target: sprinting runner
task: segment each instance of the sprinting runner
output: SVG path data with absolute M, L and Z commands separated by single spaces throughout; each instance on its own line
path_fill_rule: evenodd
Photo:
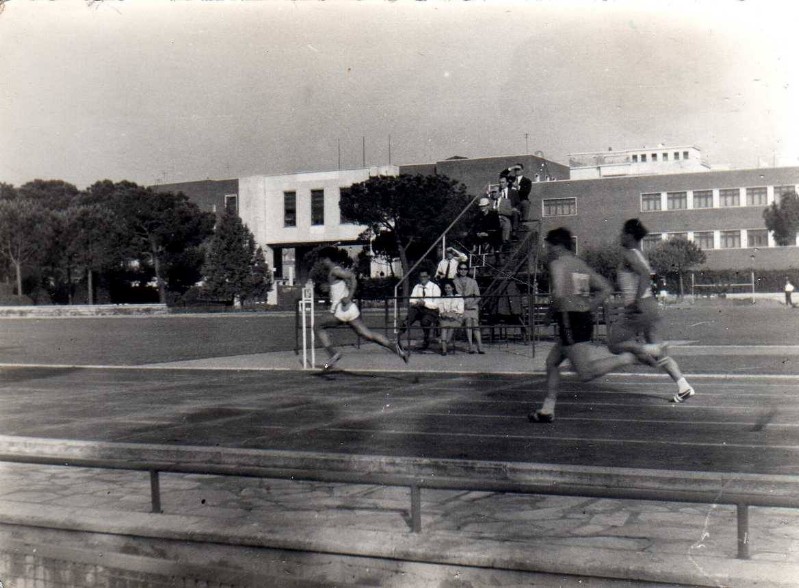
M 591 360 L 591 340 L 593 329 L 593 313 L 614 291 L 609 282 L 593 270 L 583 261 L 574 255 L 572 237 L 569 230 L 561 227 L 550 231 L 546 237 L 550 283 L 551 308 L 558 326 L 558 339 L 546 358 L 547 394 L 542 407 L 527 416 L 531 422 L 550 422 L 554 420 L 555 407 L 560 378 L 559 365 L 568 358 L 583 382 L 587 382 L 620 367 L 634 363 L 635 357 L 628 353 Z
M 330 357 L 324 365 L 324 370 L 329 370 L 341 359 L 342 354 L 333 347 L 326 329 L 345 324 L 349 325 L 359 336 L 367 340 L 372 341 L 394 352 L 408 364 L 409 354 L 403 349 L 399 343 L 392 343 L 385 337 L 368 329 L 360 316 L 360 311 L 351 298 L 357 286 L 357 280 L 354 273 L 334 262 L 337 256 L 337 250 L 333 248 L 324 248 L 320 253 L 319 260 L 327 270 L 331 304 L 330 315 L 320 319 L 315 326 L 316 335 Z
M 681 403 L 695 394 L 694 389 L 688 384 L 675 360 L 668 356 L 668 346 L 662 343 L 658 335 L 658 326 L 662 317 L 650 287 L 651 268 L 641 249 L 643 239 L 649 232 L 638 218 L 628 220 L 624 223 L 621 235 L 622 253 L 622 261 L 618 269 L 618 282 L 624 304 L 624 312 L 620 319 L 612 324 L 609 331 L 609 349 L 614 353 L 632 352 L 641 363 L 664 370 L 677 383 L 678 389 L 672 400 L 676 403 Z M 643 344 L 635 339 L 641 334 L 647 343 Z

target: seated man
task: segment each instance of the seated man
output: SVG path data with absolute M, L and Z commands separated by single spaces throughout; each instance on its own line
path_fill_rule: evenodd
M 441 290 L 438 285 L 430 281 L 430 273 L 426 270 L 421 270 L 419 274 L 419 283 L 415 285 L 411 293 L 408 313 L 398 332 L 398 342 L 409 327 L 418 321 L 421 325 L 423 330 L 423 343 L 420 349 L 425 350 L 429 348 L 431 328 L 438 322 L 438 301 L 441 296 Z

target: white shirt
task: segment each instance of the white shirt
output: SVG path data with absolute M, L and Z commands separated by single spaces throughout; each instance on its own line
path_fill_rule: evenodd
M 438 309 L 438 300 L 441 296 L 441 291 L 438 285 L 433 282 L 429 281 L 424 287 L 421 283 L 415 285 L 411 293 L 411 304 L 417 303 L 420 298 L 423 305 L 427 308 L 435 310 Z
M 442 259 L 438 264 L 435 276 L 451 279 L 457 278 L 457 268 L 459 264 L 467 261 L 468 257 L 464 254 L 459 254 L 459 255 L 450 259 Z

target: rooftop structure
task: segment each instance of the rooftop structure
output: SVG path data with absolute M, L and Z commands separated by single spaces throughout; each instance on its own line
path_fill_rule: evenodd
M 709 171 L 710 167 L 698 147 L 692 146 L 676 146 L 672 147 L 660 145 L 656 147 L 622 150 L 612 150 L 569 154 L 570 179 L 574 180 L 624 176 L 685 173 Z

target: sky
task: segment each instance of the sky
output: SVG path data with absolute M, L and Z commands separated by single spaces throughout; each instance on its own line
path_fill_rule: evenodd
M 747 168 L 763 165 L 799 165 L 799 58 L 795 29 L 799 16 L 799 4 L 791 0 L 481 1 L 405 1 L 75 0 L 0 0 L 0 181 L 17 185 L 36 179 L 62 179 L 83 188 L 101 179 L 149 184 L 354 168 L 367 166 L 432 162 L 454 156 L 481 157 L 535 153 L 567 165 L 569 153 L 664 146 L 699 146 L 711 164 Z

